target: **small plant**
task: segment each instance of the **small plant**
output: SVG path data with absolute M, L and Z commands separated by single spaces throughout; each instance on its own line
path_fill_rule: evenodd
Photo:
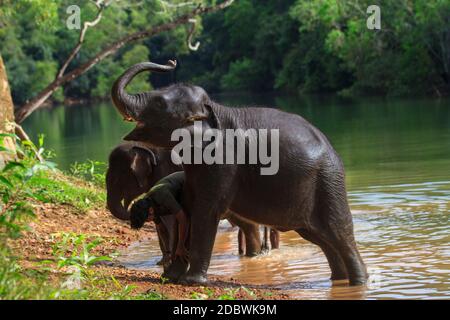
M 191 295 L 191 299 L 198 300 L 203 300 L 212 299 L 214 295 L 214 291 L 212 289 L 204 287 L 201 287 L 201 288 L 203 292 L 192 292 Z
M 236 297 L 235 297 L 240 288 L 234 289 L 228 288 L 224 290 L 226 291 L 226 293 L 221 295 L 216 299 L 220 300 L 236 300 Z
M 33 209 L 26 198 L 32 195 L 30 180 L 37 172 L 54 168 L 54 164 L 46 161 L 39 162 L 36 158 L 36 151 L 39 156 L 43 153 L 42 145 L 38 148 L 28 141 L 22 142 L 14 134 L 0 134 L 0 152 L 9 154 L 14 160 L 7 162 L 5 166 L 0 169 L 0 299 L 15 299 L 40 298 L 46 296 L 46 288 L 43 284 L 44 280 L 42 277 L 28 277 L 28 271 L 24 271 L 20 266 L 9 245 L 9 241 L 21 237 L 23 231 L 28 230 L 28 222 L 35 217 Z M 12 139 L 16 142 L 15 151 L 5 147 L 4 138 Z
M 10 154 L 21 160 L 9 161 L 0 171 L 0 237 L 1 245 L 4 246 L 7 239 L 16 239 L 20 236 L 22 231 L 26 230 L 28 227 L 26 222 L 34 216 L 33 210 L 29 203 L 25 200 L 27 196 L 32 196 L 33 193 L 29 181 L 36 173 L 42 170 L 53 170 L 55 166 L 52 162 L 43 161 L 42 163 L 37 161 L 34 154 L 34 150 L 37 150 L 40 155 L 44 151 L 41 146 L 37 149 L 30 141 L 20 142 L 17 136 L 10 134 L 0 134 L 0 151 Z M 7 137 L 17 140 L 16 147 L 16 151 L 10 150 L 4 146 L 4 139 Z
M 56 261 L 56 267 L 60 270 L 65 272 L 66 279 L 62 284 L 60 289 L 53 293 L 53 298 L 66 299 L 64 298 L 77 299 L 129 299 L 135 287 L 128 285 L 123 286 L 112 276 L 107 276 L 96 270 L 89 268 L 103 261 L 112 261 L 112 256 L 95 256 L 92 251 L 104 241 L 98 237 L 91 240 L 87 235 L 71 233 L 59 233 L 52 236 L 57 240 L 51 249 Z
M 162 276 L 161 274 L 160 279 L 162 285 L 163 283 L 163 285 L 169 282 L 170 279 Z
M 241 287 L 233 289 L 229 288 L 225 289 L 226 293 L 218 297 L 218 300 L 235 300 L 238 298 L 236 297 L 240 290 L 243 290 L 248 295 L 253 298 L 256 298 L 256 294 L 251 290 L 243 286 L 241 286 Z
M 104 162 L 89 160 L 85 162 L 76 162 L 72 164 L 69 170 L 70 174 L 74 176 L 91 182 L 98 186 L 102 187 L 105 185 L 105 181 L 106 163 Z
M 55 243 L 52 248 L 53 254 L 58 260 L 58 268 L 69 266 L 75 266 L 81 268 L 91 266 L 101 261 L 110 261 L 112 258 L 108 256 L 96 256 L 92 254 L 92 250 L 103 242 L 102 238 L 98 237 L 88 242 L 88 236 L 83 234 L 67 233 L 64 232 L 52 235 L 53 239 L 61 239 Z
M 245 291 L 249 297 L 254 298 L 252 299 L 256 299 L 257 296 L 256 295 L 253 291 L 243 286 L 241 286 L 241 289 Z

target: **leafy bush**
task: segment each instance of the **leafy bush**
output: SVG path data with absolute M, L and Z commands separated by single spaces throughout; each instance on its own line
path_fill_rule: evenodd
M 57 175 L 54 164 L 45 160 L 41 163 L 36 158 L 36 153 L 42 156 L 45 152 L 42 145 L 44 139 L 40 139 L 39 147 L 34 146 L 31 142 L 20 142 L 15 135 L 7 134 L 0 134 L 0 152 L 12 154 L 17 159 L 9 162 L 0 171 L 0 299 L 152 299 L 164 299 L 163 295 L 153 292 L 142 294 L 134 294 L 134 287 L 129 285 L 122 286 L 113 276 L 105 275 L 92 267 L 102 261 L 110 261 L 113 256 L 96 256 L 92 251 L 104 241 L 99 237 L 92 238 L 84 234 L 64 233 L 53 234 L 53 260 L 48 260 L 29 268 L 24 268 L 19 264 L 20 257 L 15 256 L 14 252 L 11 248 L 11 243 L 22 236 L 23 232 L 30 229 L 28 224 L 35 216 L 29 198 L 40 201 L 61 201 L 65 192 L 70 193 L 74 191 L 76 197 L 89 189 L 76 188 L 62 178 L 57 181 L 52 181 Z M 16 152 L 5 147 L 3 141 L 7 137 L 16 140 Z M 67 199 L 77 204 L 73 195 L 68 195 Z M 56 186 L 62 188 L 59 197 Z M 54 270 L 60 271 L 56 275 L 56 280 Z M 54 172 L 52 177 L 48 172 Z
M 16 135 L 8 134 L 0 134 L 0 151 L 6 153 L 17 156 L 20 160 L 8 162 L 0 171 L 0 289 L 0 299 L 16 299 L 43 298 L 47 293 L 45 288 L 42 284 L 46 278 L 37 277 L 31 278 L 27 276 L 29 272 L 22 269 L 12 251 L 9 245 L 9 241 L 19 238 L 24 230 L 28 230 L 28 222 L 35 217 L 33 210 L 26 198 L 32 195 L 33 193 L 30 187 L 30 178 L 40 170 L 54 169 L 54 164 L 47 162 L 41 163 L 35 160 L 34 152 L 37 150 L 42 155 L 42 148 L 37 148 L 30 142 L 16 143 L 16 152 L 5 147 L 4 140 L 6 137 L 17 139 Z
M 72 164 L 69 171 L 71 175 L 80 178 L 93 182 L 96 186 L 104 187 L 105 183 L 106 162 L 104 162 L 89 160 L 85 162 L 76 162 Z

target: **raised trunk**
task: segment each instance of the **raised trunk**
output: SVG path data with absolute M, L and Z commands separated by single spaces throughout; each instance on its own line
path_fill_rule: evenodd
M 137 119 L 141 110 L 145 105 L 145 94 L 142 93 L 130 95 L 125 90 L 126 87 L 136 75 L 144 71 L 159 72 L 166 72 L 174 70 L 176 66 L 176 62 L 170 61 L 165 65 L 161 65 L 149 62 L 145 62 L 134 65 L 122 74 L 115 82 L 112 88 L 111 93 L 112 99 L 114 104 L 125 120 L 132 121 Z

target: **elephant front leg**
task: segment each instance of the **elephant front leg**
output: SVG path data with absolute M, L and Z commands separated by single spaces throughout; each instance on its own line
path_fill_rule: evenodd
M 186 177 L 186 181 L 183 188 L 183 203 L 186 210 L 191 219 L 189 250 L 189 271 L 181 277 L 179 282 L 186 284 L 203 284 L 207 282 L 207 273 L 209 266 L 219 222 L 222 215 L 228 210 L 233 198 L 233 193 L 237 189 L 233 187 L 236 167 L 232 166 L 223 166 L 215 168 L 209 167 L 184 166 Z
M 194 208 L 192 212 L 191 226 L 190 251 L 189 253 L 190 265 L 189 271 L 185 275 L 180 278 L 179 282 L 183 284 L 205 284 L 207 281 L 207 273 L 209 266 L 221 212 L 212 208 Z
M 218 206 L 218 202 L 216 199 L 203 202 L 196 202 L 191 211 L 191 230 L 189 258 L 190 264 L 189 270 L 185 275 L 181 277 L 179 282 L 185 284 L 203 284 L 207 282 L 207 274 L 214 244 L 220 219 L 220 215 L 225 211 L 222 206 Z

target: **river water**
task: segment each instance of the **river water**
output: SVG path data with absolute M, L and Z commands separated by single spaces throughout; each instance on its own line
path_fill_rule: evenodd
M 371 275 L 367 287 L 349 287 L 339 284 L 332 285 L 329 279 L 330 272 L 325 259 L 319 248 L 303 240 L 293 232 L 282 233 L 281 248 L 255 258 L 240 257 L 237 253 L 237 230 L 223 222 L 217 237 L 209 273 L 231 277 L 252 285 L 286 289 L 294 298 L 309 299 L 378 299 L 401 298 L 413 299 L 450 298 L 450 100 L 399 100 L 370 99 L 360 100 L 345 100 L 327 97 L 311 97 L 307 98 L 266 95 L 215 96 L 218 101 L 231 105 L 252 104 L 276 105 L 284 110 L 302 115 L 325 133 L 343 159 L 346 169 L 350 204 L 354 216 L 356 240 Z M 110 104 L 104 103 L 96 106 L 76 106 L 40 110 L 27 119 L 24 125 L 29 133 L 45 133 L 47 147 L 54 150 L 61 168 L 67 169 L 71 163 L 88 159 L 106 161 L 110 149 L 120 142 L 121 137 L 132 128 L 131 124 L 124 123 Z M 153 239 L 134 244 L 118 259 L 129 268 L 160 270 L 155 264 L 160 256 L 157 244 Z

